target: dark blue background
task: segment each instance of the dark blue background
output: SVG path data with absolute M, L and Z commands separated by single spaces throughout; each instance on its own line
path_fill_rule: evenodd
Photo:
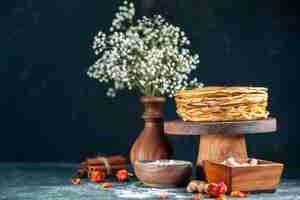
M 95 60 L 91 48 L 94 34 L 101 29 L 108 29 L 120 1 L 112 0 L 50 0 L 46 1 L 36 0 L 2 0 L 0 8 L 0 112 L 1 128 L 0 161 L 77 161 L 87 154 L 98 152 L 109 154 L 119 153 L 127 155 L 131 145 L 143 126 L 143 122 L 140 118 L 143 109 L 138 100 L 138 95 L 125 93 L 113 100 L 105 97 L 106 87 L 87 77 L 86 70 Z M 248 148 L 250 156 L 264 159 L 281 161 L 287 164 L 290 174 L 294 173 L 292 169 L 299 168 L 300 140 L 297 116 L 299 109 L 299 92 L 297 76 L 297 58 L 299 54 L 299 19 L 296 12 L 298 5 L 293 1 L 275 0 L 271 1 L 251 0 L 209 0 L 141 0 L 137 2 L 138 15 L 160 13 L 173 23 L 182 27 L 191 39 L 194 51 L 200 54 L 201 63 L 195 75 L 207 85 L 249 85 L 270 87 L 270 110 L 273 116 L 278 118 L 279 130 L 273 134 L 247 136 Z M 175 149 L 177 158 L 193 160 L 197 146 L 197 137 L 172 137 L 170 139 Z M 166 106 L 166 118 L 176 118 L 173 100 L 169 100 Z

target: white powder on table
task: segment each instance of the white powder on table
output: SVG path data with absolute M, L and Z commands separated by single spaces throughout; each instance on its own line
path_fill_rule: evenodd
M 191 163 L 187 161 L 175 160 L 158 160 L 151 162 L 147 162 L 148 165 L 163 166 L 169 166 L 184 165 L 191 165 Z

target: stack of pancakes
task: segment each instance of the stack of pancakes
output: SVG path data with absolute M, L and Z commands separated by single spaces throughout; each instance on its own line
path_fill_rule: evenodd
M 177 114 L 185 121 L 224 121 L 247 120 L 254 120 L 267 118 L 269 114 L 267 110 L 268 98 L 268 89 L 261 87 L 206 87 L 190 90 L 180 91 L 176 93 L 175 102 L 176 100 Z

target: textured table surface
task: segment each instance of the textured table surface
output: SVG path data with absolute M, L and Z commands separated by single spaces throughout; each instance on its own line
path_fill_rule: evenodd
M 137 182 L 133 182 L 124 184 L 114 184 L 113 188 L 109 189 L 100 189 L 99 185 L 90 183 L 85 181 L 79 186 L 70 185 L 70 178 L 78 165 L 72 164 L 44 163 L 37 164 L 13 163 L 0 163 L 0 200 L 82 200 L 94 200 L 105 199 L 109 200 L 122 199 L 158 199 L 161 192 L 168 192 L 168 199 L 192 199 L 192 195 L 184 191 L 184 188 L 172 189 L 156 189 L 143 187 L 141 183 Z M 277 199 L 283 199 L 300 200 L 300 180 L 292 179 L 283 179 L 279 188 L 276 193 L 270 194 L 252 194 L 247 200 L 256 199 L 266 200 Z

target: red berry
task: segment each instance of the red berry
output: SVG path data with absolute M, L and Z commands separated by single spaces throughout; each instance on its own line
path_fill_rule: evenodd
M 161 192 L 160 195 L 160 200 L 164 200 L 168 199 L 168 196 L 167 192 Z
M 123 170 L 119 170 L 116 175 L 118 181 L 121 182 L 127 181 L 129 176 L 128 173 L 128 171 L 124 169 Z
M 71 180 L 71 183 L 74 185 L 80 185 L 81 181 L 81 179 L 79 178 L 75 178 Z
M 93 171 L 91 174 L 90 180 L 92 181 L 90 182 L 100 182 L 104 180 L 105 178 L 105 174 L 100 170 L 96 170 L 98 171 Z

